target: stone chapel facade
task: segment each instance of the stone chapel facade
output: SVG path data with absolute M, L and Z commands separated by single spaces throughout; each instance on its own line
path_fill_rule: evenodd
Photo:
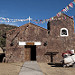
M 50 56 L 46 55 L 47 52 L 58 52 L 58 54 L 57 54 L 53 57 L 53 61 L 56 62 L 60 62 L 60 61 L 62 58 L 62 53 L 67 50 L 73 50 L 71 49 L 75 50 L 75 41 L 74 26 L 73 27 L 74 23 L 73 19 L 68 16 L 64 14 L 60 14 L 62 15 L 58 18 L 62 18 L 63 16 L 63 18 L 68 17 L 65 19 L 59 19 L 59 21 L 57 18 L 59 17 L 55 16 L 54 18 L 57 19 L 58 20 L 54 20 L 53 20 L 49 22 L 48 21 L 47 28 L 47 29 L 41 27 L 33 24 L 31 23 L 26 24 L 19 27 L 11 30 L 7 32 L 6 47 L 6 53 L 5 53 L 7 61 L 10 62 L 18 62 L 31 61 L 35 60 L 33 61 L 44 62 L 50 62 L 51 58 L 50 60 Z

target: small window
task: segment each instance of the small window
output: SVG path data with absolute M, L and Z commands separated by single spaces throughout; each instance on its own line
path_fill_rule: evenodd
M 61 28 L 60 32 L 60 36 L 68 36 L 68 29 L 64 28 Z

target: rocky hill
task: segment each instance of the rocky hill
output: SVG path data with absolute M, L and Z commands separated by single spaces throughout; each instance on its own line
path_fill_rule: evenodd
M 1 48 L 5 47 L 6 43 L 6 32 L 9 30 L 16 28 L 17 26 L 10 25 L 0 24 L 0 46 Z

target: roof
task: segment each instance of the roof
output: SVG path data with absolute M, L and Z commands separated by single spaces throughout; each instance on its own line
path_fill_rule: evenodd
M 61 16 L 67 17 L 73 20 L 73 18 L 63 13 L 61 13 L 61 15 L 59 17 L 63 17 Z M 54 18 L 56 18 L 59 16 L 54 16 Z
M 44 28 L 36 25 L 32 23 L 29 23 L 25 24 L 21 26 L 14 29 L 9 30 L 7 33 L 11 32 L 12 30 L 16 30 L 21 27 L 28 25 L 32 25 L 39 28 L 47 31 L 48 30 Z
M 63 15 L 70 18 L 70 19 L 74 19 L 73 18 L 63 13 L 60 15 Z
M 21 27 L 27 25 L 32 25 L 36 27 L 38 27 L 45 30 L 48 30 L 44 28 L 39 26 L 32 23 L 29 23 L 25 24 L 19 27 Z
M 73 18 L 63 13 L 61 13 L 61 15 L 59 17 L 57 16 L 52 17 L 55 19 L 63 17 L 67 17 L 73 21 L 74 21 Z M 53 21 L 52 19 L 51 21 Z M 50 21 L 49 20 L 49 22 L 50 22 Z

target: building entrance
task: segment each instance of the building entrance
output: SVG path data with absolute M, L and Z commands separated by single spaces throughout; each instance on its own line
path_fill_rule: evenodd
M 25 61 L 36 61 L 36 45 L 25 45 Z

